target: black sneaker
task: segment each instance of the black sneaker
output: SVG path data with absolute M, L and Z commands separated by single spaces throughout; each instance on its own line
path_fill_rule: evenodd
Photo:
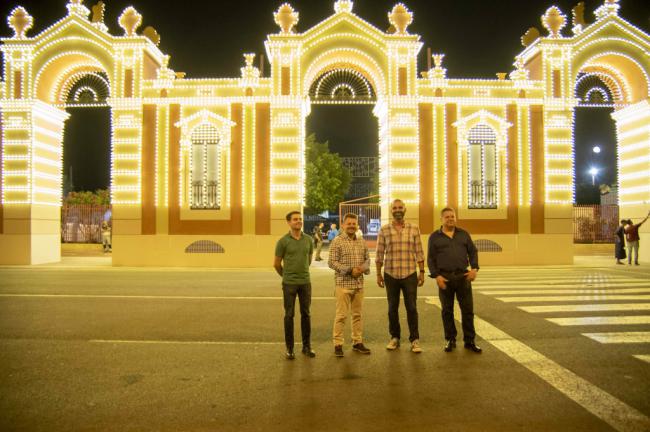
M 309 346 L 304 346 L 302 349 L 302 354 L 303 354 L 308 357 L 313 358 L 317 355 L 316 354 Z
M 295 359 L 295 355 L 293 350 L 287 350 L 285 354 L 286 359 L 289 360 L 293 360 Z
M 358 352 L 362 354 L 366 354 L 366 355 L 371 353 L 371 350 L 364 346 L 363 343 L 358 343 L 353 345 L 353 350 Z
M 336 345 L 334 349 L 335 356 L 338 357 L 343 357 L 344 355 L 342 345 Z

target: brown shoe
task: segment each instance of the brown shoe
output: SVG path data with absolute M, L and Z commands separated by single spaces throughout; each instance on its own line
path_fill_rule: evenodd
M 335 356 L 338 357 L 343 357 L 344 355 L 342 345 L 336 345 L 334 349 Z

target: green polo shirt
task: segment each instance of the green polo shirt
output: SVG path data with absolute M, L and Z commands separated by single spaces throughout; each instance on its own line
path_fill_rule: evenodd
M 310 283 L 309 267 L 310 263 L 310 256 L 312 255 L 314 246 L 312 238 L 301 232 L 301 238 L 297 240 L 288 233 L 277 241 L 275 256 L 282 258 L 283 262 L 283 283 L 288 284 L 306 284 Z

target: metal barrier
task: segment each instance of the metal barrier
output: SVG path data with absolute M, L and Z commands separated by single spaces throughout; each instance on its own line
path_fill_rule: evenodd
M 92 205 L 74 204 L 72 205 L 64 204 L 61 209 L 61 241 L 64 243 L 102 243 L 101 224 L 105 220 L 110 224 L 111 216 L 111 205 Z
M 362 231 L 366 240 L 370 239 L 375 240 L 381 226 L 381 208 L 379 203 L 369 202 L 359 202 L 362 201 L 368 201 L 379 197 L 379 195 L 375 195 L 344 202 L 339 203 L 339 212 L 341 227 L 343 223 L 343 216 L 348 213 L 355 213 L 358 217 L 359 227 Z
M 573 212 L 573 221 L 574 243 L 615 243 L 614 233 L 619 225 L 619 209 L 618 205 L 574 205 Z

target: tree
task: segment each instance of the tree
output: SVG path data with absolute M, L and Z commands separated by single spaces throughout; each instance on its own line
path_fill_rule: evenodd
M 70 205 L 78 205 L 82 204 L 89 205 L 110 205 L 110 193 L 108 189 L 99 189 L 94 192 L 90 191 L 69 192 L 64 199 L 64 203 Z
M 341 159 L 338 154 L 330 153 L 328 141 L 321 143 L 317 141 L 314 133 L 307 137 L 306 144 L 306 206 L 316 213 L 322 212 L 326 210 L 334 210 L 343 199 L 349 188 L 351 180 L 350 172 L 343 165 Z

